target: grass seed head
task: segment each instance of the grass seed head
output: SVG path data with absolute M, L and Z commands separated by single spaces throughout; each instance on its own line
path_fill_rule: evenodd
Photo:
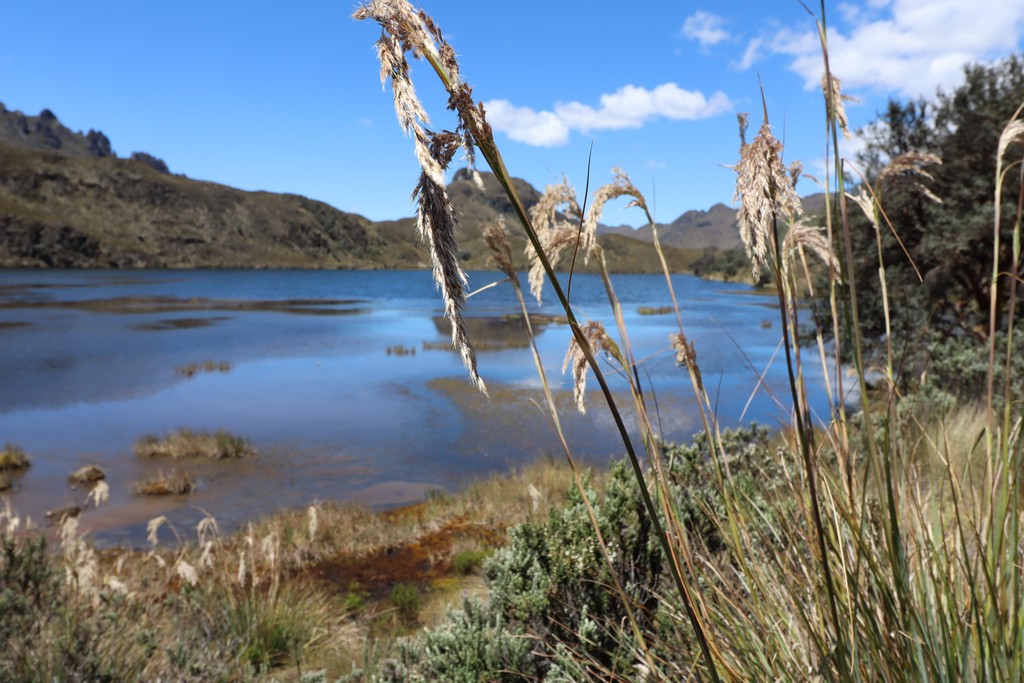
M 472 380 L 480 391 L 486 394 L 486 387 L 478 372 L 475 352 L 470 344 L 462 316 L 467 278 L 459 263 L 460 252 L 455 234 L 457 219 L 446 189 L 444 173 L 458 149 L 466 145 L 472 162 L 472 130 L 489 130 L 482 122 L 482 109 L 474 105 L 469 87 L 461 81 L 455 52 L 443 38 L 439 29 L 426 13 L 416 11 L 406 0 L 374 0 L 359 7 L 353 15 L 356 20 L 372 19 L 381 26 L 382 32 L 377 44 L 382 83 L 385 87 L 390 78 L 395 109 L 401 128 L 414 139 L 416 157 L 421 167 L 421 175 L 412 196 L 417 206 L 417 226 L 420 236 L 429 247 L 435 283 L 442 293 L 446 316 L 452 323 L 452 344 L 459 352 Z M 425 129 L 430 120 L 415 92 L 406 55 L 409 51 L 416 57 L 426 57 L 436 69 L 443 70 L 450 97 L 449 107 L 459 112 L 459 133 L 434 133 Z
M 581 228 L 583 217 L 582 211 L 578 203 L 575 190 L 565 177 L 561 183 L 548 185 L 536 204 L 530 210 L 530 215 L 542 249 L 552 267 L 556 266 L 565 248 L 580 241 L 583 250 L 585 237 Z M 531 293 L 541 302 L 542 290 L 546 273 L 540 257 L 532 243 L 528 242 L 525 252 L 529 259 L 528 279 Z M 593 241 L 589 240 L 585 254 L 593 245 Z M 562 219 L 558 216 L 559 209 L 564 207 Z
M 484 241 L 493 253 L 489 258 L 490 262 L 494 264 L 496 268 L 512 280 L 516 281 L 517 274 L 513 263 L 511 249 L 504 218 L 499 215 L 496 221 L 487 226 L 483 234 Z
M 629 196 L 634 199 L 626 205 L 626 209 L 636 207 L 640 208 L 651 218 L 645 198 L 622 169 L 616 167 L 612 169 L 613 181 L 600 187 L 594 194 L 584 224 L 580 248 L 587 257 L 596 242 L 597 224 L 602 215 L 604 206 L 607 202 L 622 196 Z
M 578 411 L 582 414 L 586 413 L 585 405 L 586 377 L 588 365 L 586 357 L 575 335 L 570 340 L 568 350 L 563 363 L 562 372 L 565 373 L 567 369 L 572 368 L 574 398 Z M 608 336 L 602 323 L 598 321 L 589 321 L 580 327 L 583 335 L 595 357 L 601 352 L 617 353 L 617 349 L 612 341 Z
M 784 261 L 783 266 L 788 272 L 792 269 L 794 259 L 806 249 L 811 251 L 825 264 L 833 269 L 838 274 L 840 270 L 840 265 L 832 250 L 824 230 L 820 227 L 811 225 L 804 216 L 791 226 L 783 240 L 782 248 Z
M 86 504 L 90 501 L 94 502 L 95 506 L 99 507 L 109 499 L 109 485 L 103 480 L 99 480 L 91 489 L 86 499 Z
M 900 155 L 891 160 L 879 174 L 876 183 L 877 191 L 880 195 L 892 189 L 902 186 L 909 186 L 918 191 L 933 202 L 941 204 L 942 200 L 918 179 L 934 180 L 934 176 L 925 167 L 932 165 L 942 165 L 941 157 L 931 153 L 915 152 L 909 152 Z
M 858 102 L 856 98 L 842 93 L 840 79 L 833 74 L 825 73 L 822 77 L 821 84 L 830 118 L 838 125 L 845 139 L 852 139 L 845 109 L 845 101 Z
M 742 146 L 740 159 L 734 168 L 737 174 L 737 182 L 733 202 L 740 200 L 741 204 L 737 217 L 742 241 L 752 264 L 752 273 L 755 280 L 759 279 L 762 269 L 767 266 L 773 247 L 775 221 L 780 213 L 793 221 L 803 213 L 802 205 L 782 162 L 783 145 L 773 136 L 767 120 L 752 143 Z

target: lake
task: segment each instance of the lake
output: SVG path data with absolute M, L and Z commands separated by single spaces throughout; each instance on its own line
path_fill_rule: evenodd
M 419 500 L 433 488 L 453 489 L 472 479 L 543 458 L 562 459 L 521 322 L 508 317 L 520 311 L 509 282 L 483 291 L 469 299 L 466 313 L 490 399 L 476 392 L 450 342 L 439 299 L 428 271 L 0 271 L 0 441 L 21 445 L 34 463 L 4 495 L 17 512 L 43 524 L 45 510 L 84 501 L 86 490 L 70 488 L 66 477 L 81 465 L 96 464 L 106 471 L 111 494 L 108 504 L 83 512 L 82 524 L 100 544 L 141 544 L 147 519 L 163 513 L 188 536 L 192 524 L 208 511 L 227 530 L 276 509 L 332 500 L 387 506 Z M 789 397 L 776 301 L 744 286 L 679 275 L 673 278 L 688 338 L 694 342 L 704 381 L 725 427 L 753 421 L 774 426 L 789 423 Z M 677 329 L 675 314 L 640 314 L 672 304 L 662 275 L 618 275 L 613 278 L 656 420 L 667 440 L 686 441 L 700 428 L 687 372 L 677 366 L 666 335 Z M 131 494 L 131 484 L 170 463 L 137 459 L 131 447 L 141 436 L 180 429 L 227 430 L 251 440 L 259 455 L 243 462 L 187 462 L 200 487 L 189 496 L 144 499 Z M 571 382 L 560 370 L 571 333 L 557 318 L 559 311 L 549 290 L 541 307 L 530 300 L 539 350 L 563 411 L 561 417 L 575 457 L 598 466 L 624 453 L 591 374 L 585 417 L 571 409 Z M 575 275 L 570 293 L 580 319 L 598 319 L 616 336 L 610 307 L 598 276 Z M 806 371 L 820 418 L 828 411 L 818 365 L 808 361 Z M 502 279 L 496 273 L 472 272 L 471 289 Z M 613 389 L 625 396 L 625 383 L 610 372 Z

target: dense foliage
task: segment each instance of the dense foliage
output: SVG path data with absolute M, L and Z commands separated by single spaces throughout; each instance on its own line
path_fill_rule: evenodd
M 567 505 L 544 520 L 529 522 L 511 530 L 509 544 L 492 555 L 484 570 L 490 589 L 490 603 L 467 602 L 461 610 L 451 611 L 441 625 L 400 646 L 398 657 L 383 662 L 377 674 L 356 673 L 349 680 L 369 679 L 384 683 L 443 680 L 456 682 L 542 680 L 552 681 L 631 680 L 643 670 L 645 646 L 659 661 L 686 668 L 697 655 L 696 645 L 675 628 L 680 606 L 665 572 L 665 561 L 641 501 L 636 481 L 625 460 L 613 464 L 602 492 L 585 481 L 586 502 L 576 487 L 569 489 Z M 703 433 L 688 445 L 665 444 L 663 453 L 668 469 L 673 501 L 692 541 L 715 555 L 724 548 L 718 526 L 726 511 Z M 768 521 L 780 503 L 771 493 L 785 478 L 776 455 L 768 446 L 769 430 L 757 426 L 723 433 L 722 440 L 732 472 L 730 491 Z M 609 557 L 604 558 L 587 507 L 593 512 Z M 630 612 L 644 643 L 628 625 Z M 626 596 L 626 602 L 614 586 L 613 571 Z
M 955 346 L 955 355 L 983 347 L 988 330 L 994 244 L 994 207 L 996 156 L 1001 133 L 1024 99 L 1024 59 L 1014 56 L 996 64 L 966 66 L 964 83 L 949 93 L 940 91 L 933 100 L 890 101 L 886 110 L 862 132 L 867 144 L 857 163 L 883 207 L 879 246 L 874 228 L 851 201 L 849 212 L 861 330 L 867 340 L 881 340 L 885 333 L 884 300 L 879 274 L 879 254 L 884 264 L 894 347 L 917 377 L 933 355 L 943 356 L 946 346 Z M 1000 228 L 998 298 L 996 330 L 1005 326 L 1012 254 L 1012 236 L 1021 195 L 1020 167 L 1005 174 Z M 901 171 L 885 170 L 891 161 L 909 153 L 928 153 L 941 158 L 941 165 L 923 161 Z M 979 385 L 963 383 L 955 371 L 943 379 L 958 380 L 960 390 L 978 395 Z M 1019 144 L 1007 148 L 1004 164 L 1020 160 L 1022 150 Z M 1017 317 L 1023 311 L 1018 298 Z

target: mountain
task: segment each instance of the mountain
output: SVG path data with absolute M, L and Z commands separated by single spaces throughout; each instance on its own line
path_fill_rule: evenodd
M 48 109 L 32 117 L 0 106 L 0 267 L 185 267 L 414 268 L 429 265 L 429 254 L 416 235 L 415 218 L 376 222 L 297 195 L 245 191 L 171 174 L 165 162 L 141 151 L 128 158 L 118 157 L 106 135 L 93 129 L 86 133 L 70 131 Z M 506 217 L 517 265 L 525 266 L 525 235 L 504 192 L 491 173 L 483 173 L 484 191 L 479 190 L 465 170 L 456 173 L 448 189 L 460 219 L 459 238 L 466 268 L 487 268 L 490 253 L 481 236 L 485 227 L 502 215 Z M 612 270 L 652 273 L 661 267 L 647 243 L 618 233 L 599 237 Z M 672 268 L 685 271 L 697 252 L 666 248 L 666 256 Z M 536 203 L 541 193 L 524 181 L 514 181 L 527 208 Z
M 658 236 L 662 245 L 669 245 L 684 249 L 702 250 L 712 248 L 723 250 L 738 248 L 742 246 L 739 234 L 736 209 L 718 202 L 706 211 L 694 210 L 688 211 L 669 224 L 657 224 Z M 634 229 L 629 226 L 619 226 L 614 228 L 604 228 L 604 234 L 617 234 L 652 242 L 652 232 L 649 226 L 638 229 Z M 822 192 L 802 198 L 802 204 L 805 212 L 810 215 L 821 214 L 825 208 L 825 196 Z

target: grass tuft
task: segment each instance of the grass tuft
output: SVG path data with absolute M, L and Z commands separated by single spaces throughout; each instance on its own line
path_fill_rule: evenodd
M 31 466 L 31 460 L 20 446 L 10 443 L 6 443 L 2 451 L 0 451 L 0 471 L 4 471 L 9 470 L 18 471 L 26 469 Z
M 104 471 L 99 467 L 95 465 L 87 465 L 80 468 L 68 476 L 68 481 L 72 484 L 91 484 L 101 480 L 105 479 L 106 475 Z
M 183 470 L 174 470 L 168 473 L 161 470 L 157 474 L 134 483 L 132 489 L 135 495 L 146 496 L 160 496 L 185 495 L 194 491 L 196 487 L 196 482 L 191 474 Z
M 168 457 L 176 459 L 201 458 L 217 460 L 245 458 L 256 454 L 255 450 L 247 440 L 223 430 L 212 433 L 203 431 L 197 432 L 184 428 L 168 434 L 162 438 L 152 435 L 143 436 L 134 445 L 134 450 L 137 456 L 145 458 L 159 458 Z

